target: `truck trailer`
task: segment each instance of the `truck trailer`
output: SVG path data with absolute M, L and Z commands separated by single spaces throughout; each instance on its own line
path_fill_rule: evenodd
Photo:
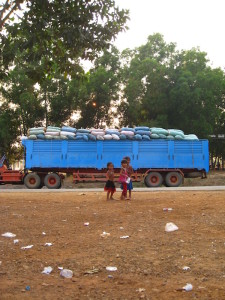
M 0 165 L 0 183 L 24 183 L 27 188 L 32 189 L 38 189 L 44 186 L 51 189 L 57 189 L 61 187 L 65 174 L 73 174 L 73 178 L 74 182 L 106 181 L 106 167 L 108 162 L 112 162 L 114 166 L 116 182 L 118 179 L 121 165 L 121 161 L 125 156 L 129 156 L 131 160 L 131 164 L 134 170 L 132 180 L 138 182 L 143 181 L 147 187 L 158 187 L 162 185 L 170 187 L 176 187 L 181 185 L 185 177 L 200 177 L 205 178 L 209 170 L 209 149 L 208 140 L 177 140 L 153 139 L 149 141 L 122 140 L 118 141 L 111 140 L 107 141 L 59 140 L 31 140 L 27 139 L 22 141 L 24 149 L 25 168 L 23 172 L 19 172 L 11 171 Z M 12 176 L 10 181 L 10 172 Z

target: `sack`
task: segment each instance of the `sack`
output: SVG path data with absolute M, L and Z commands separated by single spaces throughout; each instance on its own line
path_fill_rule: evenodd
M 154 139 L 159 139 L 159 135 L 157 134 L 151 134 L 151 138 Z
M 167 139 L 172 140 L 176 139 L 175 138 L 174 136 L 170 135 L 169 136 L 168 134 Z
M 104 139 L 107 140 L 112 140 L 112 135 L 108 134 L 106 134 L 105 136 L 104 134 Z
M 166 136 L 170 133 L 168 133 L 168 130 L 161 128 L 154 128 L 154 127 L 150 129 L 152 134 L 159 134 L 157 135 L 162 134 Z
M 119 136 L 120 140 L 126 140 L 126 135 L 122 134 Z
M 150 136 L 151 132 L 146 130 L 147 131 L 142 130 L 138 130 L 137 129 L 136 134 L 142 135 L 146 135 Z
M 92 141 L 96 141 L 96 136 L 91 134 L 88 134 L 89 139 Z
M 77 131 L 78 133 L 82 133 L 86 134 L 90 133 L 90 130 L 86 129 L 78 129 Z
M 112 134 L 113 141 L 114 140 L 120 140 L 120 137 L 116 134 Z
M 175 137 L 177 135 L 183 136 L 181 137 L 184 138 L 184 132 L 180 130 L 174 129 L 170 129 L 168 130 L 169 134 L 170 135 L 171 135 Z
M 145 131 L 149 131 L 149 127 L 143 126 L 137 126 L 139 127 L 135 127 L 135 131 L 140 131 L 138 130 Z
M 147 135 L 143 135 L 142 138 L 144 140 L 151 140 L 149 136 Z
M 61 130 L 60 135 L 69 136 L 70 135 L 71 136 L 75 136 L 75 133 L 67 131 L 62 131 Z
M 162 139 L 166 139 L 168 137 L 166 135 L 162 134 L 158 134 L 161 140 Z
M 68 126 L 63 126 L 61 130 L 63 131 L 75 133 L 76 131 L 76 129 Z
M 123 134 L 127 136 L 134 136 L 134 131 L 131 131 L 125 130 L 120 132 L 122 133 L 120 134 Z
M 55 131 L 51 132 L 52 131 L 49 131 L 45 132 L 45 135 L 58 136 L 60 135 L 60 132 L 59 131 Z
M 98 131 L 94 130 L 90 132 L 92 133 L 91 134 L 96 136 L 100 135 L 98 136 L 104 136 L 105 134 L 105 132 L 103 131 Z
M 104 138 L 104 137 L 100 135 L 97 135 L 97 140 L 102 140 L 103 142 Z
M 135 131 L 135 129 L 133 128 L 123 127 L 122 129 L 121 127 L 121 131 L 120 129 L 121 133 L 124 131 L 129 131 L 130 133 L 130 131 L 134 133 Z
M 142 140 L 142 136 L 139 134 L 135 134 L 134 139 L 137 140 Z
M 117 131 L 113 130 L 106 130 L 105 133 L 107 134 L 111 134 L 112 136 L 112 134 L 120 136 L 118 135 L 121 134 Z
M 184 138 L 186 140 L 198 140 L 198 137 L 194 134 L 188 134 L 190 135 L 185 135 Z

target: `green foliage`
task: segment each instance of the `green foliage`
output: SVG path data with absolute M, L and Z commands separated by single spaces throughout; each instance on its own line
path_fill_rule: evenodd
M 81 112 L 81 117 L 76 125 L 79 127 L 85 127 L 102 126 L 105 124 L 110 125 L 113 121 L 114 114 L 112 108 L 115 104 L 119 97 L 118 92 L 119 92 L 120 74 L 120 59 L 118 50 L 114 46 L 109 51 L 105 50 L 102 56 L 96 60 L 94 68 L 90 70 L 87 80 L 84 93 L 81 99 L 79 104 L 79 108 Z
M 20 134 L 26 134 L 28 128 L 34 126 L 54 124 L 59 126 L 65 123 L 73 124 L 72 116 L 74 112 L 81 109 L 81 118 L 80 123 L 85 127 L 87 123 L 92 126 L 106 120 L 110 122 L 110 118 L 105 115 L 105 109 L 109 109 L 114 96 L 114 87 L 117 86 L 116 80 L 113 76 L 114 71 L 117 70 L 118 57 L 108 54 L 97 60 L 98 65 L 89 74 L 85 74 L 81 65 L 81 59 L 94 60 L 100 52 L 110 47 L 112 41 L 120 31 L 125 30 L 129 11 L 117 8 L 114 0 L 69 0 L 65 1 L 57 0 L 10 0 L 0 5 L 0 40 L 1 44 L 0 55 L 0 81 L 2 109 L 2 122 L 5 121 L 5 114 L 17 115 L 16 123 L 12 120 L 12 128 L 15 129 L 12 138 L 8 136 L 6 123 L 2 128 L 2 137 L 1 146 L 5 149 L 14 143 L 19 130 Z M 24 8 L 19 19 L 12 20 L 13 15 L 20 7 Z M 93 96 L 98 106 L 94 107 L 90 104 Z M 112 70 L 108 73 L 107 66 L 111 66 Z
M 24 70 L 19 68 L 15 67 L 9 74 L 5 80 L 2 89 L 2 93 L 7 104 L 14 108 L 14 109 L 17 114 L 20 127 L 21 134 L 26 134 L 28 128 L 40 124 L 43 118 L 43 113 L 44 111 L 37 93 L 34 86 L 35 82 L 27 76 Z
M 18 116 L 19 118 L 18 112 L 11 108 L 7 104 L 3 104 L 1 105 L 0 106 L 0 153 L 5 153 L 9 154 L 12 152 L 11 149 L 11 145 L 16 141 L 17 137 L 19 134 L 19 125 Z
M 206 138 L 211 134 L 218 132 L 224 132 L 225 86 L 225 77 L 222 69 L 212 69 L 208 64 L 206 53 L 202 52 L 198 49 L 193 49 L 186 51 L 177 51 L 174 43 L 166 44 L 161 34 L 154 34 L 148 38 L 147 43 L 139 48 L 130 56 L 129 51 L 126 51 L 127 57 L 127 62 L 123 73 L 124 79 L 123 102 L 118 109 L 121 111 L 121 124 L 126 125 L 132 125 L 136 124 L 162 127 L 183 129 L 187 133 L 195 133 L 201 138 Z
M 36 64 L 32 70 L 35 75 L 33 74 L 39 82 L 44 78 L 46 74 L 50 75 L 55 74 L 69 74 L 73 77 L 79 75 L 79 58 L 93 60 L 99 51 L 109 47 L 111 40 L 115 38 L 118 33 L 126 29 L 125 24 L 128 18 L 128 11 L 119 9 L 115 4 L 114 0 L 100 0 L 96 1 L 82 0 L 70 0 L 66 1 L 56 0 L 33 0 L 31 1 L 26 1 L 27 7 L 20 22 L 5 26 L 7 32 L 6 36 L 2 35 L 2 45 L 3 43 L 2 56 L 3 64 L 5 68 L 9 67 L 12 63 L 17 64 L 22 62 L 23 65 Z

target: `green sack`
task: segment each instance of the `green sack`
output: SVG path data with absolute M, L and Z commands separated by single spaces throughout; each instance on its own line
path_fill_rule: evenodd
M 153 139 L 159 139 L 160 138 L 158 134 L 153 133 L 153 135 L 152 133 L 150 137 Z
M 153 128 L 155 127 L 151 128 L 151 132 L 154 134 L 159 134 L 157 135 L 162 134 L 166 136 L 169 134 L 167 130 L 162 128 L 155 128 L 157 127 Z
M 175 138 L 174 136 L 170 135 L 169 136 L 168 134 L 167 139 L 172 140 L 176 139 Z

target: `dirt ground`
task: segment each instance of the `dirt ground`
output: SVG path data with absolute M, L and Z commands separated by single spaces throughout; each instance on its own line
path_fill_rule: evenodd
M 65 191 L 65 193 L 0 193 L 0 300 L 7 299 L 161 299 L 225 299 L 225 262 L 224 258 L 225 246 L 225 192 L 134 192 L 132 201 L 105 201 L 105 193 L 78 193 Z M 71 279 L 61 278 L 59 266 L 73 271 L 74 275 Z M 165 232 L 165 224 L 173 221 L 179 228 L 176 232 Z M 193 291 L 187 292 L 180 290 L 186 283 L 192 283 Z M 50 275 L 42 274 L 43 268 L 49 266 L 54 269 Z M 1 236 L 4 232 L 11 232 L 16 234 L 16 238 L 8 238 Z M 116 266 L 118 271 L 112 272 L 106 271 L 107 266 Z M 172 212 L 163 212 L 164 206 L 173 208 Z M 21 246 L 34 245 L 31 249 L 21 250 Z M 100 237 L 104 231 L 111 234 L 107 237 Z M 191 268 L 187 271 L 183 270 L 184 265 Z M 15 245 L 13 239 L 19 239 L 19 243 Z M 130 236 L 126 239 L 121 239 L 120 236 Z M 52 243 L 52 246 L 45 246 L 45 243 Z M 89 226 L 85 226 L 84 222 L 89 222 Z M 119 192 L 114 196 L 119 199 Z

